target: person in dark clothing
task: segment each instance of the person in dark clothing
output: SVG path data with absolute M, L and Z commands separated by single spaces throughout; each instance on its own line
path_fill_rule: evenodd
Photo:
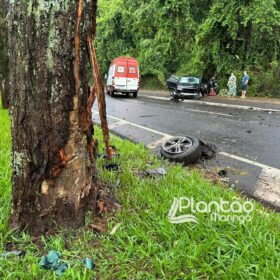
M 242 94 L 241 98 L 245 98 L 246 97 L 247 87 L 249 80 L 249 76 L 245 70 L 244 75 L 242 79 Z
M 210 94 L 208 95 L 212 96 L 216 96 L 217 94 L 217 83 L 214 76 L 210 79 Z

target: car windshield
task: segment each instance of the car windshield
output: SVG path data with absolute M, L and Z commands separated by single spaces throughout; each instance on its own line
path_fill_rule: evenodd
M 199 84 L 199 78 L 191 77 L 182 77 L 179 82 L 182 84 Z

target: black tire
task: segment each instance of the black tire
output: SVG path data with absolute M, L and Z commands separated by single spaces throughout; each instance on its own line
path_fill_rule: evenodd
M 137 98 L 138 92 L 133 92 L 133 98 Z
M 126 97 L 129 97 L 130 95 L 131 94 L 127 92 L 126 95 Z
M 170 100 L 173 101 L 178 101 L 178 96 L 177 96 L 175 91 L 170 91 L 169 96 L 170 96 Z
M 202 148 L 200 142 L 197 138 L 191 137 L 185 136 L 187 137 L 174 137 L 165 141 L 162 145 L 160 151 L 161 156 L 171 161 L 176 162 L 183 163 L 187 165 L 196 163 L 200 158 L 202 154 Z M 173 139 L 178 139 L 180 138 L 185 138 L 192 145 L 187 149 L 185 150 L 180 153 L 176 153 L 168 152 L 166 148 L 170 142 L 168 141 L 173 141 Z

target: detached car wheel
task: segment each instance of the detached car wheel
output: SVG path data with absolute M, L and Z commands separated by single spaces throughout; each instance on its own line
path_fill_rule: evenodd
M 167 140 L 162 144 L 160 152 L 163 157 L 171 161 L 185 163 L 186 165 L 191 164 L 192 164 L 198 161 L 201 156 L 202 152 L 202 148 L 200 142 L 197 138 L 189 137 L 185 136 L 187 137 L 174 137 Z

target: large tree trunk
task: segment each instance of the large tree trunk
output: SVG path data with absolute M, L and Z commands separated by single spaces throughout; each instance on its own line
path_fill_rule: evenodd
M 48 231 L 55 225 L 66 227 L 84 226 L 86 210 L 94 210 L 97 190 L 96 169 L 93 153 L 94 144 L 92 140 L 93 131 L 88 103 L 90 104 L 86 67 L 88 59 L 87 44 L 87 38 L 92 21 L 92 12 L 96 1 L 83 1 L 43 0 L 37 1 L 28 0 L 24 1 L 10 1 L 8 18 L 9 24 L 10 90 L 11 102 L 10 107 L 12 122 L 13 210 L 12 208 L 11 224 L 13 228 L 25 228 L 34 234 L 40 234 Z

